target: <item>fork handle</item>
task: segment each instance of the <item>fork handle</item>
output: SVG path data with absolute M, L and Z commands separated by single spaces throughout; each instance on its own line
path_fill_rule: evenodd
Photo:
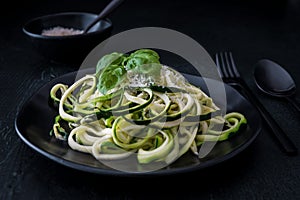
M 272 131 L 272 132 L 277 140 L 283 152 L 284 152 L 289 155 L 296 155 L 298 150 L 294 144 L 287 135 L 277 123 L 270 114 L 259 101 L 252 93 L 251 91 L 246 84 L 241 81 L 240 80 L 240 84 L 237 84 L 244 93 L 244 94 L 257 108 L 261 114 L 264 120 Z

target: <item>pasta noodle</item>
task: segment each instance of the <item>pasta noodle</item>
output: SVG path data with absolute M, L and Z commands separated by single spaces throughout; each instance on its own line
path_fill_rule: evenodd
M 145 164 L 155 162 L 164 162 L 168 164 L 180 157 L 189 150 L 197 156 L 200 146 L 206 141 L 220 141 L 225 140 L 238 131 L 242 125 L 248 123 L 242 113 L 232 112 L 225 115 L 218 114 L 220 110 L 213 100 L 199 88 L 187 82 L 179 72 L 165 65 L 158 65 L 155 74 L 127 67 L 131 60 L 136 57 L 120 55 L 116 57 L 113 53 L 114 59 L 110 63 L 105 63 L 105 67 L 101 67 L 106 57 L 100 60 L 95 73 L 86 75 L 69 86 L 61 83 L 54 85 L 50 92 L 50 96 L 58 106 L 59 115 L 55 119 L 52 132 L 57 139 L 65 140 L 72 149 L 93 155 L 97 160 L 118 160 L 135 154 L 138 163 Z M 139 55 L 151 55 L 158 56 L 152 50 L 139 50 Z M 105 75 L 106 71 L 110 71 L 111 75 Z M 108 87 L 103 88 L 104 84 Z

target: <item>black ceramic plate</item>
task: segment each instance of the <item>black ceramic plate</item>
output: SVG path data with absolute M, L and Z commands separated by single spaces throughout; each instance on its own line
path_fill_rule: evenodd
M 136 173 L 124 172 L 110 168 L 98 161 L 91 155 L 75 151 L 70 148 L 66 142 L 58 140 L 50 136 L 49 132 L 52 128 L 54 117 L 58 114 L 56 110 L 49 106 L 48 102 L 49 98 L 49 92 L 52 86 L 57 83 L 64 83 L 69 85 L 73 83 L 77 73 L 73 72 L 60 77 L 53 80 L 42 87 L 26 102 L 18 113 L 15 123 L 17 133 L 24 142 L 32 148 L 43 155 L 63 165 L 76 169 L 93 173 L 111 175 L 137 176 L 138 175 L 160 175 L 180 173 L 206 168 L 229 159 L 238 154 L 252 143 L 260 131 L 261 122 L 259 114 L 256 109 L 242 96 L 235 89 L 230 86 L 225 84 L 228 112 L 235 111 L 243 113 L 248 121 L 248 126 L 242 131 L 230 138 L 229 140 L 217 143 L 209 154 L 204 158 L 200 160 L 193 154 L 187 153 L 169 166 L 156 171 Z M 189 75 L 185 75 L 188 80 L 192 83 L 202 87 L 205 93 L 206 85 L 200 77 Z M 223 83 L 212 80 L 208 80 L 212 84 L 222 87 Z M 81 71 L 82 75 L 90 71 Z M 215 100 L 216 104 L 223 103 Z

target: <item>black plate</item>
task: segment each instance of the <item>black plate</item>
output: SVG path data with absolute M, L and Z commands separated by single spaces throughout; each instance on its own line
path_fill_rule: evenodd
M 230 86 L 225 84 L 225 88 L 227 101 L 227 112 L 236 111 L 244 114 L 248 121 L 248 126 L 242 131 L 230 138 L 229 140 L 217 143 L 209 154 L 204 158 L 200 160 L 193 154 L 187 153 L 169 166 L 156 171 L 136 173 L 126 172 L 120 171 L 110 168 L 98 161 L 91 155 L 75 151 L 70 148 L 66 142 L 58 140 L 49 134 L 53 124 L 54 117 L 58 114 L 56 110 L 49 106 L 48 102 L 49 92 L 52 86 L 57 83 L 64 83 L 70 85 L 73 83 L 77 74 L 76 72 L 72 72 L 57 78 L 48 83 L 42 87 L 26 102 L 18 113 L 15 123 L 16 130 L 21 139 L 32 148 L 43 155 L 63 165 L 76 169 L 93 173 L 111 175 L 131 176 L 144 175 L 161 175 L 179 173 L 202 169 L 219 163 L 229 159 L 238 154 L 252 143 L 260 131 L 261 127 L 261 123 L 260 116 L 255 107 L 246 100 L 243 96 Z M 191 83 L 202 87 L 205 93 L 210 94 L 206 90 L 206 86 L 201 77 L 185 74 L 185 76 Z M 208 79 L 206 84 L 214 84 L 223 88 L 223 83 L 213 80 Z M 90 69 L 80 72 L 82 75 L 89 72 Z M 222 103 L 215 99 L 216 104 Z

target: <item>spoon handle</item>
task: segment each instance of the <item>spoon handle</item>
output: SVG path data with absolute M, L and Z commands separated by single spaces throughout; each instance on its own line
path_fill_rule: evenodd
M 108 15 L 120 5 L 121 5 L 121 3 L 125 0 L 112 0 L 101 12 L 84 30 L 84 33 L 88 32 L 90 29 L 91 28 L 99 21 L 104 18 Z
M 299 114 L 300 112 L 300 106 L 299 105 L 294 98 L 288 97 L 285 98 L 294 106 L 294 107 L 298 112 Z
M 282 150 L 284 152 L 289 155 L 297 155 L 298 151 L 297 148 L 288 136 L 284 131 L 277 123 L 273 118 L 271 115 L 260 102 L 251 91 L 251 89 L 247 87 L 246 83 L 242 81 L 241 80 L 239 84 L 237 83 L 241 90 L 244 94 L 257 108 L 261 114 L 261 115 L 268 126 L 271 130 Z

